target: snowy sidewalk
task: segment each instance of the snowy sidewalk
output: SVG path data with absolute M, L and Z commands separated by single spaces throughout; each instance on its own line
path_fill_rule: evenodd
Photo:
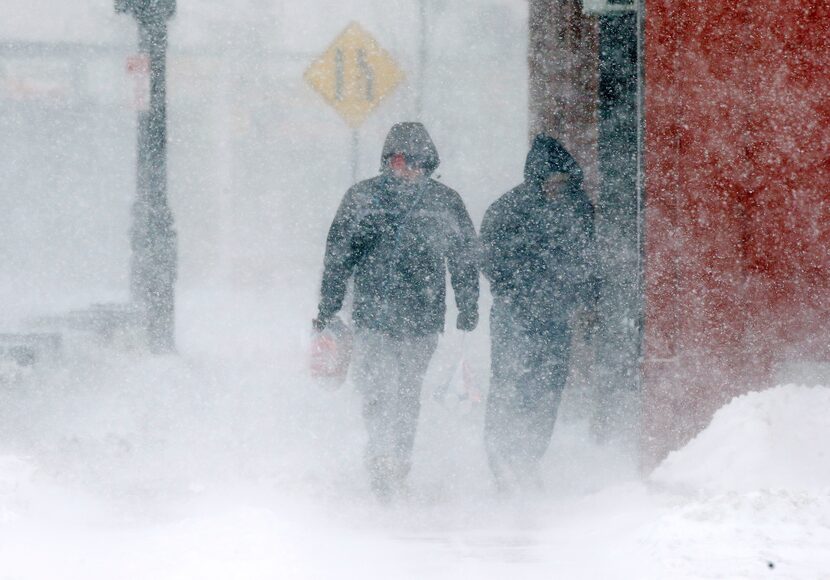
M 302 347 L 295 338 L 303 326 L 302 308 L 268 313 L 258 298 L 194 297 L 186 305 L 182 356 L 147 359 L 136 355 L 79 348 L 63 369 L 0 395 L 3 444 L 0 448 L 0 580 L 109 579 L 422 578 L 830 578 L 830 456 L 824 446 L 830 439 L 830 389 L 787 386 L 740 397 L 720 411 L 707 429 L 642 482 L 634 475 L 633 462 L 614 448 L 591 444 L 584 421 L 563 416 L 546 463 L 547 494 L 500 502 L 493 492 L 480 440 L 481 410 L 462 414 L 432 401 L 425 405 L 408 500 L 386 509 L 373 502 L 361 466 L 362 429 L 357 398 L 349 387 L 327 393 L 310 384 L 303 373 Z M 218 299 L 227 300 L 209 321 L 197 317 Z

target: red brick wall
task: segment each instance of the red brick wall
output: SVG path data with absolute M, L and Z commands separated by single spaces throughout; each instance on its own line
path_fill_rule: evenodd
M 644 383 L 644 433 L 653 461 L 686 442 L 708 421 L 714 411 L 735 395 L 772 384 L 777 367 L 788 361 L 830 361 L 830 4 L 823 0 L 733 0 L 726 2 L 683 0 L 647 0 L 645 25 L 646 300 Z

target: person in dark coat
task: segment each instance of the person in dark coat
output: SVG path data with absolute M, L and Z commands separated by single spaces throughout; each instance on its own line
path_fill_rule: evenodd
M 506 491 L 529 486 L 540 486 L 539 465 L 550 441 L 562 392 L 568 375 L 571 338 L 570 320 L 578 310 L 593 307 L 598 292 L 593 253 L 593 206 L 582 189 L 582 171 L 574 159 L 555 138 L 539 134 L 533 142 L 526 161 L 523 183 L 502 196 L 488 208 L 481 225 L 482 269 L 490 283 L 493 300 L 491 312 L 491 381 L 486 408 L 484 437 L 489 461 L 498 489 Z
M 420 407 L 420 396 L 423 378 L 445 322 L 447 269 L 458 309 L 457 329 L 470 332 L 477 326 L 479 283 L 477 244 L 474 226 L 458 193 L 430 178 L 440 162 L 436 147 L 422 124 L 409 122 L 393 125 L 383 147 L 380 175 L 353 185 L 346 193 L 329 230 L 317 317 L 312 324 L 321 331 L 342 307 L 348 279 L 353 276 L 353 324 L 355 328 L 355 355 L 353 376 L 363 399 L 363 414 L 368 434 L 365 458 L 374 492 L 385 500 L 399 490 L 409 470 Z

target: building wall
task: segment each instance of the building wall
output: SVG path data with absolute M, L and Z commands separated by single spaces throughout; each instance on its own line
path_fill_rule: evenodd
M 560 139 L 571 152 L 583 168 L 587 193 L 595 201 L 599 195 L 599 177 L 597 143 L 598 121 L 597 96 L 599 85 L 599 28 L 597 18 L 583 15 L 580 0 L 531 0 L 529 7 L 529 29 L 530 39 L 528 48 L 530 116 L 529 136 L 545 131 Z
M 583 14 L 580 0 L 530 0 L 530 134 L 544 129 L 561 138 L 587 170 L 590 196 L 598 203 L 597 227 L 606 250 L 605 335 L 601 333 L 598 362 L 606 367 L 608 384 L 620 384 L 626 358 L 640 356 L 632 349 L 618 349 L 615 362 L 613 345 L 625 334 L 622 325 L 638 307 L 630 292 L 637 290 L 639 235 L 645 235 L 644 329 L 641 374 L 641 431 L 646 465 L 658 461 L 669 451 L 682 445 L 707 423 L 714 411 L 734 396 L 783 381 L 818 377 L 830 367 L 830 73 L 830 5 L 820 0 L 715 2 L 700 0 L 645 0 L 643 56 L 644 84 L 645 226 L 640 230 L 640 193 L 613 176 L 624 167 L 616 149 L 603 149 L 603 64 L 608 62 L 606 35 L 625 22 L 613 15 L 593 16 Z
M 639 365 L 642 321 L 640 189 L 638 185 L 639 166 L 638 97 L 638 25 L 636 12 L 627 10 L 585 13 L 580 0 L 531 0 L 529 14 L 530 134 L 544 131 L 560 139 L 581 165 L 586 175 L 585 187 L 595 206 L 595 236 L 600 265 L 601 291 L 597 306 L 598 326 L 585 346 L 578 331 L 573 366 L 588 377 L 588 401 L 594 434 L 599 438 L 636 432 L 639 416 Z
M 646 5 L 645 38 L 646 136 L 646 313 L 644 379 L 645 441 L 652 461 L 688 441 L 730 397 L 797 377 L 794 368 L 830 360 L 830 40 L 830 6 L 822 0 L 704 2 L 700 0 L 649 0 Z

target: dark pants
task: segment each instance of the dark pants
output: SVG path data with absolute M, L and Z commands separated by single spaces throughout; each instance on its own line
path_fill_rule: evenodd
M 491 311 L 491 379 L 486 410 L 484 436 L 489 462 L 498 486 L 502 489 L 542 484 L 539 478 L 539 464 L 549 445 L 561 397 L 568 375 L 571 336 L 566 317 L 530 326 L 514 313 L 509 303 L 497 297 Z
M 355 335 L 355 382 L 362 396 L 362 409 L 368 437 L 365 458 L 373 489 L 379 495 L 385 497 L 392 493 L 399 487 L 410 470 L 412 453 L 419 415 L 422 384 L 429 362 L 437 344 L 437 335 L 396 338 L 372 331 L 360 330 Z

